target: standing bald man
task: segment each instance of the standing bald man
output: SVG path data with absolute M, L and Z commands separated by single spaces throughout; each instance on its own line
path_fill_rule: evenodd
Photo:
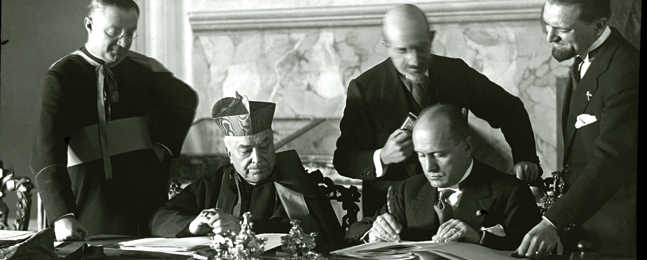
M 417 115 L 424 107 L 438 103 L 450 103 L 470 110 L 477 116 L 485 120 L 494 128 L 500 128 L 512 150 L 514 166 L 511 172 L 520 179 L 529 182 L 535 181 L 542 173 L 536 153 L 534 136 L 528 115 L 521 101 L 459 59 L 451 58 L 430 54 L 434 32 L 430 30 L 425 14 L 415 6 L 406 4 L 391 8 L 383 17 L 383 39 L 389 58 L 365 72 L 349 83 L 346 105 L 340 125 L 341 133 L 334 156 L 335 169 L 342 175 L 363 180 L 363 210 L 365 215 L 371 215 L 383 205 L 388 187 L 422 172 L 420 164 L 413 155 L 413 146 L 410 131 L 399 129 L 410 112 Z

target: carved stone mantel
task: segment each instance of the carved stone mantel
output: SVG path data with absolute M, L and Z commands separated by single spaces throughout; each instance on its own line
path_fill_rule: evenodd
M 221 11 L 198 11 L 189 13 L 189 21 L 194 32 L 228 30 L 269 29 L 279 29 L 323 27 L 340 27 L 371 26 L 380 25 L 383 14 L 394 5 L 381 5 L 344 6 L 297 8 Z M 431 23 L 452 23 L 485 22 L 539 19 L 543 0 L 517 1 L 504 0 L 488 1 L 475 1 L 441 1 L 417 4 L 426 14 Z

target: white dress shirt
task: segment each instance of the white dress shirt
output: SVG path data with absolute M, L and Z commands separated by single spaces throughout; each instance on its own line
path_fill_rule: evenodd
M 583 58 L 583 62 L 580 67 L 580 78 L 583 78 L 585 74 L 590 66 L 593 59 L 589 58 L 589 53 L 597 48 L 603 44 L 609 37 L 611 33 L 611 29 L 607 26 L 604 30 L 602 34 L 597 40 L 593 42 L 591 46 L 588 48 L 586 57 Z M 581 55 L 580 58 L 582 58 Z

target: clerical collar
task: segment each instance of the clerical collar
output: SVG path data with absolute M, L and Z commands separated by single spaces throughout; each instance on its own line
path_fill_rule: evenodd
M 90 50 L 90 48 L 88 48 L 87 44 L 80 49 L 83 53 L 84 53 L 91 59 L 97 63 L 103 65 L 106 63 L 105 61 L 101 59 Z
M 91 49 L 88 47 L 87 42 L 81 50 L 83 52 L 87 54 L 91 59 L 100 64 L 109 67 L 113 67 L 117 65 L 122 61 L 124 60 L 123 58 L 120 60 L 112 63 L 108 63 L 108 62 L 100 58 L 100 56 L 93 53 Z
M 456 191 L 459 191 L 459 184 L 463 182 L 470 174 L 472 170 L 474 162 L 474 161 L 470 156 L 471 163 L 470 161 L 470 166 L 468 167 L 461 180 L 454 185 L 450 186 L 451 187 L 438 188 L 438 192 L 439 191 L 447 189 L 452 189 Z
M 602 45 L 609 37 L 611 33 L 611 29 L 608 25 L 604 30 L 602 34 L 598 39 L 594 41 L 592 45 L 588 48 L 586 57 L 582 58 L 584 62 L 590 62 L 594 57 L 594 55 L 591 55 L 591 51 L 592 52 Z

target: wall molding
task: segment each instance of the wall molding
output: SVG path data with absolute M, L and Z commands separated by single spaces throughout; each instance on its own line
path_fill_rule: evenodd
M 233 30 L 289 29 L 298 28 L 343 27 L 370 26 L 380 26 L 383 14 L 394 5 L 367 5 L 365 6 L 341 6 L 275 9 L 191 12 L 188 14 L 191 27 L 194 32 Z M 495 22 L 521 20 L 539 20 L 544 0 L 494 0 L 490 1 L 469 0 L 465 1 L 442 1 L 417 4 L 426 14 L 431 24 L 446 23 Z

